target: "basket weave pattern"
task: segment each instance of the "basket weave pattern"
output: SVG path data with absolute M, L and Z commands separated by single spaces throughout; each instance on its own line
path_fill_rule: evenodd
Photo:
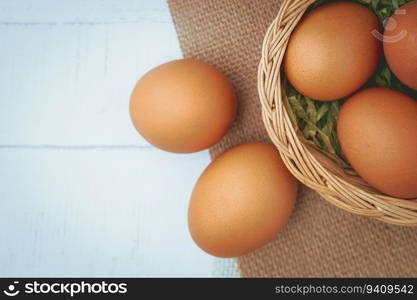
M 262 47 L 262 55 L 258 71 L 258 91 L 262 106 L 262 117 L 269 136 L 280 152 L 284 162 L 293 175 L 302 183 L 315 190 L 326 200 L 338 207 L 352 213 L 375 218 L 388 223 L 405 226 L 417 226 L 417 199 L 412 200 L 400 199 L 384 195 L 372 188 L 365 182 L 352 170 L 345 170 L 341 168 L 324 154 L 305 143 L 299 138 L 302 134 L 292 122 L 286 110 L 286 95 L 282 83 L 281 66 L 289 38 L 292 32 L 308 7 L 317 0 L 283 0 L 279 13 L 268 29 Z

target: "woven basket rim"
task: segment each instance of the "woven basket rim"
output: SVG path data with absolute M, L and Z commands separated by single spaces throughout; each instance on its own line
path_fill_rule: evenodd
M 283 100 L 286 95 L 282 84 L 281 67 L 287 44 L 291 33 L 309 6 L 318 0 L 283 0 L 277 16 L 273 21 L 266 32 L 262 47 L 262 52 L 258 70 L 258 92 L 262 108 L 262 118 L 269 136 L 279 151 L 282 158 L 289 171 L 302 183 L 315 190 L 326 200 L 337 207 L 354 214 L 371 217 L 387 223 L 403 226 L 417 226 L 417 199 L 400 199 L 383 194 L 371 187 L 354 172 L 346 171 L 339 167 L 329 158 L 299 139 L 297 128 L 292 123 L 285 106 Z

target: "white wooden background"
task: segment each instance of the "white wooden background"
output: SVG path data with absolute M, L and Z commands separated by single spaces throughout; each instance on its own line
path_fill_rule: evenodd
M 0 0 L 0 263 L 0 276 L 211 276 L 215 268 L 231 261 L 216 261 L 196 247 L 189 236 L 186 221 L 188 199 L 195 181 L 209 161 L 208 151 L 188 155 L 169 154 L 155 149 L 140 137 L 131 125 L 128 113 L 129 95 L 137 79 L 151 68 L 163 62 L 182 57 L 167 5 L 164 0 Z

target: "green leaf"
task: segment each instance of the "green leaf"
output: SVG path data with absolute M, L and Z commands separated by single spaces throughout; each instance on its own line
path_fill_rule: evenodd
M 316 123 L 320 121 L 325 115 L 329 110 L 329 104 L 330 103 L 326 102 L 322 104 L 319 109 L 317 113 L 316 122 Z
M 383 70 L 381 74 L 385 80 L 388 86 L 391 86 L 391 78 L 392 78 L 390 69 L 386 66 Z
M 378 3 L 379 5 L 380 0 L 372 0 L 371 3 L 372 8 L 376 11 L 377 9 Z
M 314 138 L 316 136 L 317 132 L 317 128 L 313 125 L 311 123 L 307 123 L 303 131 L 304 136 L 307 138 Z
M 376 75 L 375 80 L 377 86 L 382 87 L 388 87 L 388 85 L 384 79 L 379 75 Z
M 316 107 L 314 103 L 310 98 L 306 97 L 305 96 L 307 106 L 306 110 L 307 116 L 309 120 L 316 120 L 317 118 L 317 112 Z
M 288 99 L 297 117 L 303 119 L 303 120 L 308 119 L 307 116 L 307 115 L 304 109 L 297 98 L 298 97 L 288 97 Z

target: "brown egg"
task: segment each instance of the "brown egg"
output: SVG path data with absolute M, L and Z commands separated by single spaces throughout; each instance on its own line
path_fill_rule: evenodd
M 164 64 L 152 70 L 143 76 L 138 82 L 132 93 L 130 105 L 130 113 L 133 124 L 142 136 L 152 144 L 166 151 L 182 153 L 188 153 L 203 150 L 213 145 L 223 137 L 233 122 L 236 112 L 236 100 L 232 85 L 226 77 L 218 70 L 209 64 L 193 59 L 181 59 Z
M 389 195 L 401 198 L 417 198 L 417 101 L 399 92 L 383 88 L 370 88 L 359 92 L 348 99 L 341 108 L 337 123 L 337 133 L 343 151 L 352 166 L 362 178 L 375 188 Z
M 316 100 L 335 100 L 348 96 L 357 90 L 369 79 L 376 69 L 380 59 L 381 49 L 381 42 L 373 36 L 372 32 L 380 28 L 379 21 L 372 11 L 362 5 L 350 2 L 334 2 L 320 7 L 307 14 L 296 27 L 290 38 L 284 59 L 284 68 L 287 78 L 297 91 L 306 96 Z
M 270 144 L 260 143 L 247 143 L 232 148 L 221 155 L 208 166 L 197 182 L 192 194 L 188 215 L 190 234 L 200 248 L 213 255 L 221 257 L 234 257 L 242 255 L 261 247 L 276 237 L 286 224 L 292 212 L 296 197 L 297 184 L 295 179 L 286 168 L 276 148 Z
M 387 61 L 391 69 L 394 73 L 403 83 L 411 88 L 417 90 L 417 1 L 412 1 L 400 7 L 389 20 L 385 26 L 384 39 L 384 53 Z

